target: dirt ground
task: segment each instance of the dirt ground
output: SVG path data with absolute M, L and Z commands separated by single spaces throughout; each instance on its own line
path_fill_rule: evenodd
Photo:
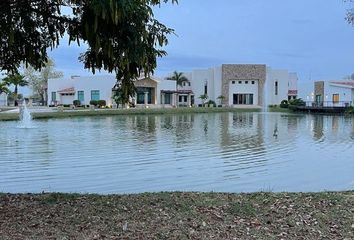
M 33 194 L 0 194 L 0 239 L 349 239 L 354 239 L 354 192 L 294 193 L 264 193 L 242 194 L 174 192 L 170 193 L 150 193 L 131 195 L 88 195 L 55 193 Z

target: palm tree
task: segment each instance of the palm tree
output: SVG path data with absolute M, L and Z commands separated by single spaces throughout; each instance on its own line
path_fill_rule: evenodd
M 10 92 L 8 88 L 7 87 L 6 83 L 2 82 L 0 82 L 0 94 L 5 93 L 9 93 Z
M 225 96 L 221 95 L 220 96 L 219 95 L 217 99 L 221 100 L 220 101 L 220 105 L 222 105 L 225 98 Z
M 18 90 L 18 86 L 24 86 L 28 85 L 28 83 L 25 79 L 24 81 L 24 76 L 18 73 L 9 73 L 3 80 L 6 85 L 13 85 L 15 86 L 14 93 L 15 97 L 14 102 L 15 100 L 15 106 L 17 106 L 17 100 Z
M 200 95 L 199 97 L 202 101 L 203 102 L 203 106 L 205 106 L 205 103 L 208 98 L 207 94 L 202 94 L 204 95 Z
M 189 81 L 184 75 L 183 77 L 183 72 L 180 72 L 174 71 L 172 75 L 173 76 L 171 76 L 166 79 L 171 80 L 177 81 L 176 82 L 176 86 L 182 86 L 183 82 L 189 82 Z

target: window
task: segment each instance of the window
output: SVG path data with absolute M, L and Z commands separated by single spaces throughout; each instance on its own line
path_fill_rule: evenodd
M 254 85 L 255 83 L 255 81 L 250 82 Z
M 187 102 L 188 100 L 188 96 L 184 96 L 184 102 Z
M 232 81 L 232 84 L 235 84 L 235 81 Z
M 207 95 L 208 93 L 208 89 L 207 82 L 206 80 L 204 87 L 204 94 Z
M 332 99 L 333 103 L 338 103 L 340 98 L 339 95 L 340 94 L 333 94 Z
M 191 86 L 191 84 L 192 83 L 188 82 L 188 86 Z
M 238 105 L 253 105 L 253 94 L 233 94 L 233 104 Z
M 51 96 L 52 102 L 55 102 L 56 100 L 56 92 L 51 92 Z
M 172 94 L 166 93 L 165 96 L 165 100 L 164 98 L 165 102 L 163 103 L 167 104 L 171 104 L 172 100 L 171 102 Z
M 275 95 L 278 95 L 278 81 L 275 81 Z
M 238 81 L 238 84 L 242 84 L 242 81 Z
M 245 81 L 245 84 L 248 84 L 248 81 Z
M 100 100 L 100 94 L 99 90 L 92 90 L 91 93 L 91 100 Z
M 182 102 L 182 96 L 179 96 L 179 102 Z
M 78 99 L 82 104 L 84 101 L 84 91 L 78 91 Z

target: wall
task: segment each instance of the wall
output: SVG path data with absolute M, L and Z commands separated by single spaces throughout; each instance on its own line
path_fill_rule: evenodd
M 265 84 L 265 99 L 266 105 L 278 105 L 280 104 L 282 100 L 286 100 L 288 99 L 289 79 L 289 74 L 287 70 L 279 70 L 268 67 L 267 70 L 267 78 Z M 276 96 L 275 91 L 275 83 L 278 82 L 278 93 Z
M 208 94 L 208 100 L 212 100 L 214 101 L 216 100 L 214 88 L 214 70 L 211 68 L 207 69 L 201 70 L 193 70 L 191 80 L 191 87 L 195 97 L 195 104 L 202 104 L 202 100 L 199 97 L 204 94 L 204 91 L 205 83 L 207 83 L 208 89 L 207 96 Z
M 353 101 L 352 95 L 353 93 L 352 92 L 353 90 L 351 88 L 342 86 L 339 86 L 333 83 L 327 82 L 326 81 L 324 92 L 324 101 L 329 101 L 330 103 L 333 99 L 333 94 L 339 94 L 339 101 L 342 102 L 349 102 Z M 338 103 L 339 105 L 343 105 L 343 103 Z
M 50 105 L 52 102 L 51 96 L 51 92 L 57 92 L 60 90 L 73 87 L 75 88 L 75 92 L 74 99 L 78 99 L 77 92 L 80 91 L 84 91 L 84 104 L 89 104 L 91 97 L 91 90 L 100 90 L 100 100 L 106 100 L 107 105 L 112 104 L 111 93 L 112 93 L 112 89 L 116 82 L 115 76 L 108 75 L 106 76 L 100 76 L 78 77 L 67 78 L 53 79 L 48 79 L 48 104 Z M 57 95 L 57 100 L 60 100 L 60 96 L 58 92 Z
M 7 106 L 7 95 L 3 93 L 1 94 L 0 95 L 0 106 Z
M 258 93 L 259 81 L 257 80 L 251 80 L 245 79 L 243 80 L 231 80 L 230 82 L 228 99 L 229 99 L 228 105 L 233 105 L 233 94 L 237 93 L 244 94 L 253 94 L 253 105 L 258 105 Z M 254 84 L 252 84 L 252 81 L 254 81 Z M 245 83 L 248 82 L 247 84 Z M 233 83 L 234 81 L 234 85 Z
M 266 78 L 266 65 L 260 64 L 222 64 L 222 92 L 225 97 L 225 102 L 230 104 L 229 97 L 229 93 L 230 81 L 235 80 L 246 80 L 244 79 L 253 80 L 258 80 L 258 105 L 262 106 L 263 102 L 263 89 Z

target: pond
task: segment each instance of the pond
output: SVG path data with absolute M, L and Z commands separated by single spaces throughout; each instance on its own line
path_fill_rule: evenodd
M 0 192 L 43 192 L 120 193 L 133 193 L 157 191 L 207 191 L 230 192 L 275 191 L 304 191 L 345 190 L 354 189 L 354 118 L 342 116 L 304 115 L 277 113 L 244 112 L 234 113 L 191 114 L 89 117 L 41 120 L 34 121 L 37 129 L 18 129 L 18 122 L 0 122 Z

